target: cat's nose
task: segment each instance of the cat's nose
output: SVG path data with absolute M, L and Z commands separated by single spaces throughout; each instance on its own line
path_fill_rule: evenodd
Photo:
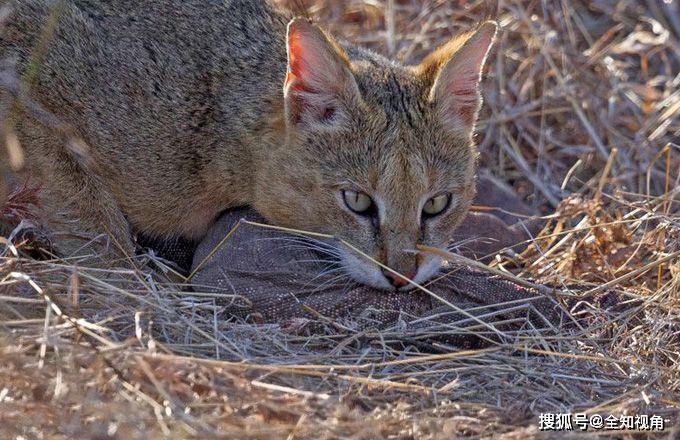
M 385 269 L 382 269 L 383 274 L 387 279 L 394 287 L 398 289 L 409 285 L 408 279 L 412 280 L 416 275 L 416 271 L 411 271 L 403 273 L 404 277 L 400 276 Z

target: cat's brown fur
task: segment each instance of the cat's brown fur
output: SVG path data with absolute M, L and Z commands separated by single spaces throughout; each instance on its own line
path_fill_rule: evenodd
M 250 204 L 274 224 L 332 234 L 356 244 L 364 252 L 397 271 L 423 281 L 436 271 L 438 262 L 411 252 L 418 242 L 441 247 L 464 215 L 474 194 L 475 151 L 471 133 L 481 101 L 477 90 L 481 69 L 497 27 L 490 21 L 437 50 L 418 67 L 400 66 L 376 54 L 336 40 L 305 19 L 293 19 L 263 1 L 235 0 L 140 2 L 67 0 L 54 39 L 50 42 L 36 86 L 31 89 L 35 99 L 74 127 L 90 146 L 94 166 L 87 167 L 70 156 L 61 139 L 28 118 L 19 119 L 17 129 L 26 153 L 29 174 L 43 183 L 50 227 L 56 231 L 107 232 L 128 252 L 132 252 L 131 230 L 162 236 L 201 237 L 223 209 Z M 10 0 L 14 14 L 0 37 L 0 57 L 17 57 L 21 69 L 25 69 L 49 9 L 47 0 Z M 403 285 L 402 280 L 384 273 L 346 249 L 340 256 L 342 270 L 365 283 L 384 288 Z M 344 204 L 343 189 L 370 195 L 376 208 L 372 215 L 357 215 Z M 451 194 L 451 206 L 438 216 L 423 220 L 423 203 L 441 193 Z M 56 245 L 71 253 L 79 244 L 65 238 Z

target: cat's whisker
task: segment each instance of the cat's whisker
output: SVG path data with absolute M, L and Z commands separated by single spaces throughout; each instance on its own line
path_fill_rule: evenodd
M 479 237 L 471 237 L 462 240 L 454 241 L 450 242 L 445 248 L 448 250 L 455 250 L 459 249 L 464 248 L 469 244 L 479 240 Z
M 307 259 L 303 260 L 295 260 L 296 263 L 336 263 L 334 264 L 340 263 L 341 260 L 335 259 Z
M 337 287 L 340 280 L 346 280 L 349 282 L 353 281 L 349 274 L 341 274 L 326 281 L 317 286 L 312 292 L 322 291 L 324 288 L 331 287 Z
M 281 241 L 295 244 L 295 245 L 299 246 L 298 249 L 306 249 L 315 250 L 321 253 L 337 256 L 341 256 L 341 251 L 339 247 L 333 245 L 319 240 L 308 240 L 303 237 L 297 237 L 291 236 L 289 237 L 269 237 L 256 239 L 259 241 Z
M 291 244 L 279 247 L 279 250 L 283 249 L 290 250 L 295 250 L 312 251 L 318 254 L 329 257 L 335 260 L 340 260 L 342 256 L 330 250 L 321 248 L 317 248 L 313 246 L 306 244 L 298 243 L 300 244 Z
M 296 260 L 286 264 L 296 264 L 308 262 L 315 263 L 323 263 L 324 265 L 319 269 L 322 271 L 309 281 L 312 282 L 318 278 L 329 274 L 335 272 L 345 269 L 342 265 L 341 261 L 337 260 L 333 261 L 329 260 Z
M 327 276 L 331 274 L 343 271 L 345 271 L 345 267 L 338 267 L 336 268 L 331 268 L 325 269 L 310 280 L 310 283 L 322 277 Z
M 328 250 L 316 248 L 312 246 L 301 244 L 288 244 L 290 245 L 281 246 L 280 249 L 286 249 L 307 250 L 311 250 L 321 254 L 332 255 L 336 255 L 334 254 Z

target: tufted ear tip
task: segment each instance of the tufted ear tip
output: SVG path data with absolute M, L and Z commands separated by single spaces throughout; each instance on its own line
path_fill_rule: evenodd
M 454 39 L 437 54 L 438 58 L 436 66 L 431 60 L 428 69 L 421 70 L 426 73 L 436 69 L 430 96 L 447 126 L 455 130 L 460 130 L 471 132 L 474 127 L 481 101 L 479 93 L 479 85 L 483 68 L 488 54 L 495 38 L 498 27 L 494 21 L 486 21 L 473 31 L 460 37 Z
M 288 23 L 287 30 L 288 39 L 290 39 L 291 35 L 295 35 L 301 32 L 311 32 L 317 29 L 311 20 L 303 17 L 295 17 Z
M 313 127 L 319 124 L 327 125 L 334 120 L 333 116 L 338 114 L 339 100 L 347 90 L 357 92 L 346 54 L 340 46 L 319 27 L 306 18 L 298 17 L 289 22 L 287 38 L 288 68 L 284 89 L 287 121 L 291 125 Z
M 498 31 L 498 24 L 493 21 L 486 21 L 478 27 L 471 39 L 477 40 L 479 45 L 483 47 L 487 47 L 487 54 L 493 43 Z
M 489 20 L 482 23 L 477 30 L 476 34 L 480 34 L 484 35 L 489 36 L 492 41 L 495 36 L 498 29 L 498 25 L 495 21 Z

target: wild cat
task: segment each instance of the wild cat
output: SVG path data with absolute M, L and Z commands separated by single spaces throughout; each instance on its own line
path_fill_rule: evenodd
M 133 231 L 164 237 L 201 238 L 223 209 L 251 205 L 272 224 L 334 235 L 349 241 L 371 257 L 420 284 L 432 276 L 442 264 L 437 257 L 412 252 L 418 243 L 442 248 L 467 211 L 475 191 L 475 147 L 472 134 L 481 102 L 479 87 L 481 73 L 497 29 L 493 22 L 482 23 L 474 31 L 457 36 L 414 66 L 403 66 L 372 52 L 335 39 L 305 18 L 295 18 L 263 0 L 166 0 L 162 1 L 72 0 L 61 3 L 58 24 L 44 54 L 31 96 L 73 127 L 90 148 L 91 165 L 78 160 L 64 147 L 65 140 L 22 114 L 14 127 L 25 151 L 28 175 L 42 184 L 46 224 L 56 235 L 56 247 L 67 255 L 82 245 L 71 232 L 108 233 L 125 252 L 134 252 Z M 47 0 L 9 0 L 13 13 L 0 36 L 0 58 L 13 57 L 25 73 L 54 3 Z M 346 249 L 342 249 L 341 266 L 357 281 L 382 289 L 406 288 L 408 282 Z

